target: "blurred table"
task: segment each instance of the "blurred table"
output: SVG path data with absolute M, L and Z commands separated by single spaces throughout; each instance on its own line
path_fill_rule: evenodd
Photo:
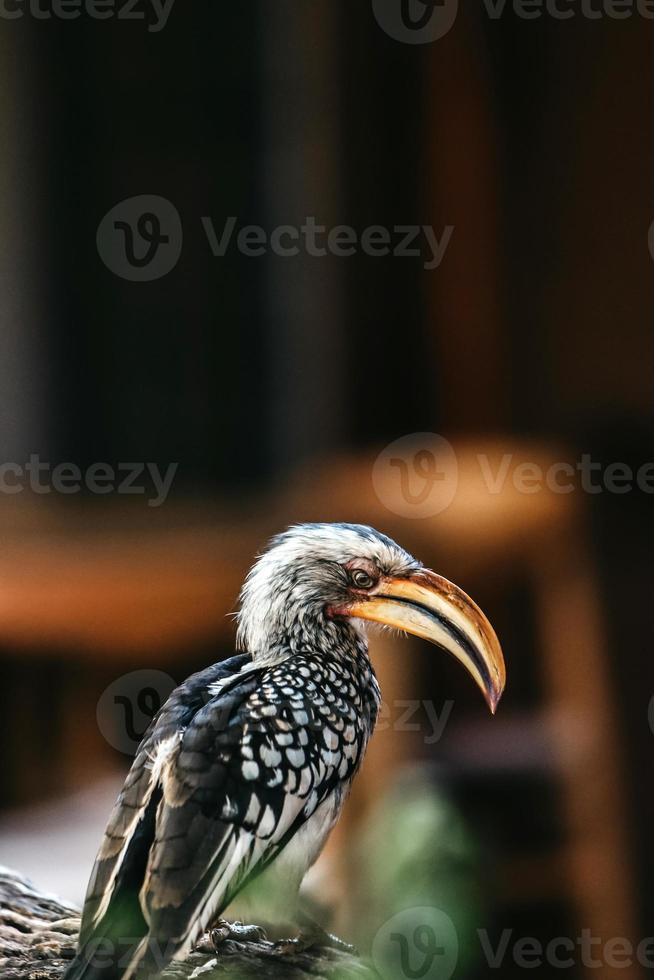
M 7 498 L 0 507 L 0 644 L 24 658 L 50 655 L 80 665 L 64 711 L 63 767 L 67 755 L 90 774 L 95 766 L 88 669 L 94 663 L 117 671 L 161 664 L 171 652 L 224 642 L 230 646 L 234 628 L 231 617 L 245 572 L 269 536 L 290 524 L 309 520 L 365 522 L 378 527 L 473 595 L 503 588 L 512 576 L 521 575 L 534 596 L 543 691 L 542 714 L 563 787 L 566 844 L 550 865 L 560 867 L 580 922 L 602 937 L 633 936 L 632 895 L 621 788 L 619 735 L 615 726 L 600 605 L 578 493 L 522 492 L 508 479 L 500 492 L 491 493 L 478 463 L 481 452 L 495 474 L 505 453 L 511 453 L 512 468 L 524 461 L 546 468 L 567 456 L 560 448 L 499 442 L 457 444 L 458 488 L 450 505 L 433 517 L 411 520 L 402 505 L 393 506 L 394 488 L 372 483 L 375 454 L 337 457 L 308 464 L 275 490 L 228 506 L 169 503 L 159 509 L 93 501 L 80 505 L 67 500 Z M 357 820 L 410 753 L 410 744 L 388 731 L 377 734 L 348 808 L 349 820 Z M 407 664 L 395 655 L 395 644 L 375 638 L 374 660 L 385 693 L 406 687 Z M 510 758 L 501 711 L 484 736 L 490 755 L 496 742 Z M 330 846 L 331 866 L 337 868 L 348 823 L 343 820 Z M 513 874 L 523 884 L 545 866 L 541 856 L 534 856 L 533 865 Z M 507 650 L 510 704 L 511 659 L 522 651 Z M 334 878 L 334 888 L 348 874 L 344 863 Z M 24 702 L 12 709 L 18 727 Z M 592 971 L 598 977 L 608 976 L 608 967 Z M 79 706 L 90 699 L 86 714 Z

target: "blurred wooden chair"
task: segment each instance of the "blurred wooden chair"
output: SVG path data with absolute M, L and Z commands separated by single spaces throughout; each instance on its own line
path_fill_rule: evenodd
M 230 645 L 234 626 L 225 613 L 233 608 L 242 578 L 252 558 L 270 534 L 293 522 L 309 520 L 359 520 L 381 528 L 438 570 L 474 594 L 486 580 L 500 590 L 516 574 L 523 578 L 534 597 L 544 695 L 541 720 L 557 760 L 564 800 L 566 841 L 558 857 L 507 870 L 517 892 L 536 876 L 543 889 L 559 887 L 574 899 L 578 922 L 604 938 L 634 935 L 631 885 L 621 783 L 619 738 L 613 723 L 610 682 L 600 605 L 578 493 L 559 494 L 544 486 L 539 492 L 521 493 L 509 478 L 500 493 L 490 493 L 478 459 L 482 453 L 492 473 L 498 471 L 503 453 L 511 453 L 511 470 L 524 460 L 538 465 L 543 472 L 565 455 L 553 448 L 497 442 L 457 444 L 458 488 L 449 506 L 435 516 L 412 521 L 392 500 L 397 488 L 372 485 L 374 456 L 347 456 L 310 463 L 272 497 L 251 500 L 238 508 L 186 508 L 170 503 L 163 512 L 104 507 L 74 508 L 8 500 L 0 513 L 4 542 L 0 563 L 0 643 L 26 657 L 51 653 L 82 665 L 69 685 L 61 716 L 65 730 L 59 762 L 62 781 L 73 770 L 78 781 L 96 774 L 100 741 L 94 722 L 95 692 L 89 665 L 117 671 L 164 664 L 176 652 L 222 641 Z M 343 894 L 348 875 L 343 838 L 415 750 L 409 738 L 398 739 L 390 728 L 375 737 L 346 813 L 328 849 L 328 888 Z M 415 661 L 394 657 L 395 642 L 376 635 L 373 644 L 374 661 L 387 699 L 417 686 Z M 516 721 L 501 711 L 484 729 L 483 747 L 490 761 L 510 750 Z M 510 686 L 511 662 L 521 651 L 506 650 Z M 17 730 L 23 705 L 12 707 Z M 597 977 L 608 976 L 609 967 L 591 971 Z M 637 971 L 623 970 L 624 977 L 637 977 Z

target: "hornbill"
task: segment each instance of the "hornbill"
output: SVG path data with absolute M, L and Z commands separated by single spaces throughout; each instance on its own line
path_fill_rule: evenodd
M 157 976 L 172 959 L 182 958 L 218 917 L 247 908 L 249 919 L 273 911 L 277 922 L 298 922 L 297 896 L 303 876 L 316 859 L 340 813 L 374 727 L 380 704 L 380 691 L 368 654 L 365 620 L 421 636 L 458 658 L 477 682 L 494 713 L 505 684 L 505 669 L 499 641 L 485 615 L 461 589 L 428 569 L 389 538 L 366 525 L 320 523 L 293 526 L 273 540 L 249 572 L 242 589 L 237 634 L 239 654 L 191 676 L 172 693 L 147 730 L 112 813 L 88 884 L 77 954 L 64 980 L 124 980 Z

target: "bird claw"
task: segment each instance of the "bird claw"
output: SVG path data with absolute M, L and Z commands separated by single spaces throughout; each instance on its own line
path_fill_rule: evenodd
M 240 922 L 229 922 L 225 920 L 218 920 L 214 926 L 210 931 L 210 936 L 211 942 L 215 951 L 219 952 L 222 945 L 229 940 L 243 943 L 248 942 L 259 942 L 267 940 L 267 936 L 265 932 L 261 927 L 254 925 L 244 924 Z
M 349 943 L 330 933 L 324 933 L 327 940 L 326 945 L 332 948 L 349 954 L 356 957 L 360 955 L 357 946 L 354 944 Z
M 316 947 L 333 949 L 357 956 L 358 952 L 355 946 L 349 944 L 318 926 L 314 926 L 309 929 L 301 931 L 298 937 L 279 941 L 274 944 L 274 951 L 280 955 L 295 955 Z
M 354 956 L 358 956 L 359 952 L 356 946 L 342 940 L 337 936 L 322 929 L 319 929 L 315 945 L 337 950 Z
M 273 944 L 272 953 L 280 956 L 295 955 L 301 953 L 308 947 L 304 946 L 299 938 L 289 938 L 277 941 Z

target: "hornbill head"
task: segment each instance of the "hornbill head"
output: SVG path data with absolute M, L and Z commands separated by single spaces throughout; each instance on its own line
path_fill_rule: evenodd
M 242 591 L 238 633 L 239 645 L 261 663 L 274 662 L 307 648 L 332 653 L 349 650 L 347 638 L 360 637 L 366 621 L 401 630 L 427 640 L 457 658 L 467 669 L 484 694 L 491 711 L 495 711 L 505 686 L 505 667 L 500 644 L 490 622 L 473 600 L 462 589 L 424 566 L 391 539 L 372 528 L 363 525 L 322 523 L 295 525 L 274 539 L 249 572 Z

